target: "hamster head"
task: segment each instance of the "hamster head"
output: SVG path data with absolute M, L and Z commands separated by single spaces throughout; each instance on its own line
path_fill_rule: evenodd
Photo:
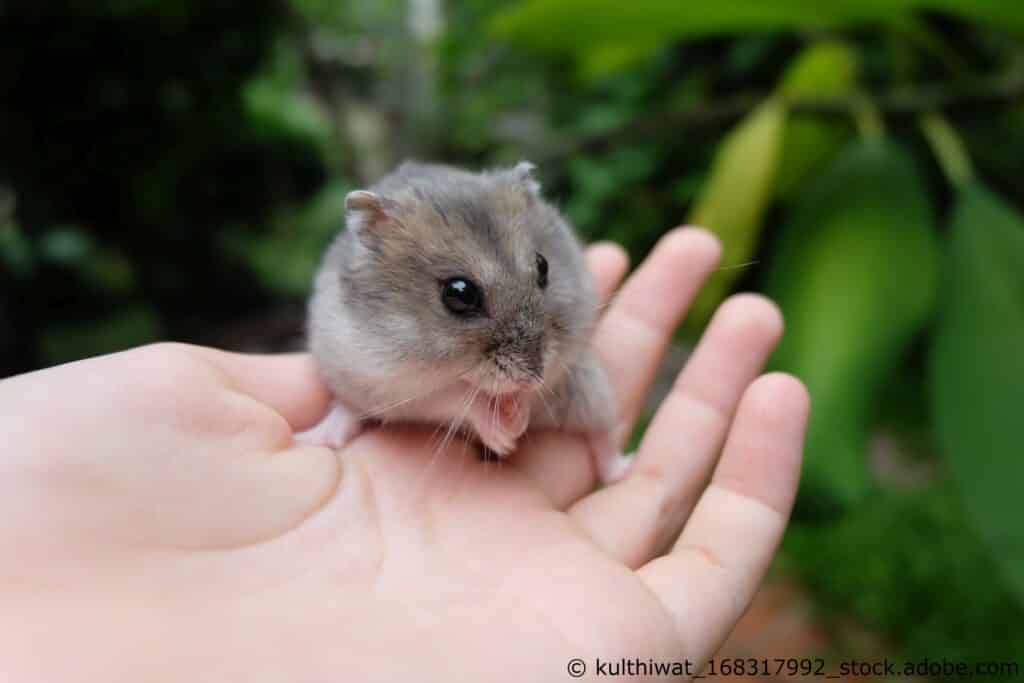
M 461 380 L 492 396 L 529 391 L 554 383 L 587 341 L 596 308 L 591 282 L 578 241 L 558 211 L 542 200 L 529 163 L 523 162 L 515 167 L 476 175 L 446 167 L 406 164 L 369 191 L 354 191 L 347 196 L 347 228 L 327 257 L 337 260 L 338 300 L 326 304 L 345 308 L 345 319 L 359 329 L 361 347 L 374 349 L 374 364 L 382 368 L 401 368 L 450 381 Z M 329 333 L 314 322 L 311 328 L 315 334 Z

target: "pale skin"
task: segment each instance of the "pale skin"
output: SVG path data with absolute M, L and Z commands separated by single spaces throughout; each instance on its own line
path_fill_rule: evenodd
M 340 451 L 294 443 L 292 433 L 312 426 L 324 415 L 330 400 L 307 355 L 248 356 L 183 345 L 156 345 L 0 381 L 0 681 L 566 681 L 568 660 L 582 657 L 591 674 L 596 657 L 706 661 L 718 648 L 753 597 L 785 528 L 797 483 L 809 399 L 799 381 L 781 374 L 760 375 L 783 328 L 777 309 L 761 296 L 740 295 L 724 303 L 648 428 L 627 478 L 594 493 L 595 473 L 582 437 L 530 431 L 507 462 L 480 462 L 476 449 L 456 441 L 440 453 L 431 431 L 368 430 Z M 611 300 L 594 340 L 618 396 L 622 435 L 630 432 L 671 332 L 719 257 L 718 243 L 703 230 L 684 229 L 670 232 Z M 627 267 L 621 249 L 599 244 L 587 256 L 604 297 L 609 298 Z

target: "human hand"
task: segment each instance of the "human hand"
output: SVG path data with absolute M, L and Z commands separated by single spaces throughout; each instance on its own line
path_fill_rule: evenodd
M 751 599 L 785 527 L 797 482 L 808 398 L 798 382 L 783 375 L 757 376 L 782 330 L 778 311 L 761 297 L 743 295 L 725 302 L 649 427 L 628 478 L 598 491 L 584 440 L 558 433 L 530 432 L 509 462 L 480 462 L 475 449 L 458 441 L 439 452 L 430 431 L 369 430 L 340 453 L 294 443 L 292 433 L 315 424 L 330 401 L 307 356 L 248 356 L 180 345 L 156 345 L 0 381 L 0 629 L 0 681 L 160 681 L 567 680 L 569 659 L 581 657 L 593 676 L 595 658 L 701 662 L 713 654 Z M 618 394 L 624 435 L 629 432 L 668 339 L 683 310 L 717 262 L 718 244 L 702 231 L 682 230 L 668 235 L 626 284 L 602 320 L 594 341 Z M 608 296 L 626 268 L 621 250 L 597 246 L 588 256 L 603 293 Z

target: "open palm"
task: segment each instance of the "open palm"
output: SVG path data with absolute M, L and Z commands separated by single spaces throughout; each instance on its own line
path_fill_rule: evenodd
M 783 532 L 797 482 L 808 400 L 799 382 L 782 375 L 757 376 L 782 330 L 779 314 L 765 299 L 744 294 L 725 302 L 649 427 L 629 477 L 595 492 L 593 468 L 583 439 L 559 433 L 531 432 L 509 462 L 482 462 L 473 446 L 456 442 L 440 452 L 431 431 L 370 430 L 339 453 L 294 443 L 292 433 L 316 423 L 330 401 L 307 356 L 248 357 L 188 346 L 162 344 L 0 381 L 0 605 L 0 680 L 421 681 L 568 681 L 574 657 L 594 676 L 597 662 L 636 659 L 701 663 L 715 651 L 751 599 Z M 603 316 L 594 342 L 619 395 L 622 433 L 628 435 L 668 339 L 686 306 L 717 262 L 718 244 L 701 230 L 671 232 L 629 280 Z M 626 268 L 621 250 L 596 246 L 588 255 L 601 289 L 608 298 Z

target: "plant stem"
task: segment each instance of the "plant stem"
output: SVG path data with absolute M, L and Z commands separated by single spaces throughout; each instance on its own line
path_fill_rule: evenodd
M 973 179 L 974 175 L 973 167 L 965 147 L 960 137 L 946 119 L 939 114 L 932 112 L 921 115 L 919 122 L 922 131 L 945 176 L 952 186 L 959 189 L 963 187 Z

